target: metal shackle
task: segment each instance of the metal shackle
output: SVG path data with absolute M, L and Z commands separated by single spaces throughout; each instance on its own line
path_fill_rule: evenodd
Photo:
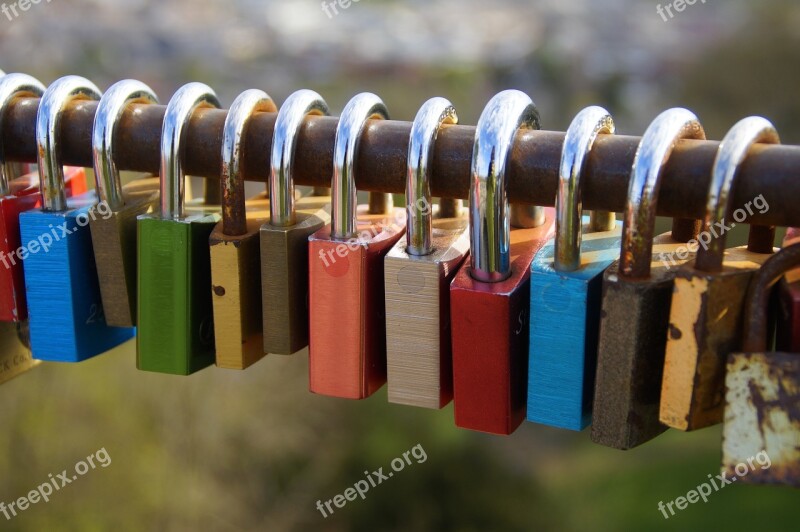
M 191 82 L 181 87 L 168 102 L 162 127 L 160 174 L 160 201 L 161 217 L 165 219 L 181 219 L 184 215 L 185 176 L 181 161 L 181 144 L 185 127 L 195 110 L 199 108 L 219 108 L 220 104 L 215 92 L 207 85 L 197 82 Z
M 124 206 L 120 176 L 113 157 L 115 143 L 114 138 L 116 127 L 123 114 L 130 104 L 138 103 L 143 104 L 155 104 L 159 103 L 156 95 L 150 87 L 140 81 L 128 79 L 117 82 L 108 89 L 101 98 L 93 121 L 92 142 L 93 163 L 98 200 L 107 203 L 112 211 L 117 211 Z
M 697 117 L 689 110 L 682 108 L 672 108 L 661 113 L 648 127 L 638 146 L 632 169 L 624 218 L 620 260 L 620 273 L 627 278 L 647 278 L 650 274 L 656 215 L 656 207 L 664 168 L 676 144 L 683 139 L 705 140 L 705 133 Z
M 331 237 L 335 239 L 347 239 L 357 235 L 356 221 L 357 211 L 357 191 L 354 173 L 355 159 L 362 131 L 369 119 L 388 119 L 388 111 L 384 103 L 377 95 L 370 93 L 360 93 L 351 99 L 342 111 L 336 131 L 333 163 L 331 229 Z
M 58 150 L 61 117 L 66 107 L 70 102 L 85 100 L 99 100 L 102 92 L 89 80 L 79 76 L 70 75 L 58 79 L 46 89 L 41 98 L 37 115 L 36 127 L 37 159 L 43 210 L 54 211 L 63 211 L 67 208 L 63 168 L 59 161 Z
M 0 107 L 0 131 L 3 130 L 4 117 L 12 101 L 19 97 L 41 97 L 45 90 L 44 85 L 38 80 L 26 74 L 17 73 L 5 74 L 0 70 Z M 0 141 L 0 195 L 6 195 L 10 190 L 9 185 L 10 181 L 19 176 L 19 165 L 6 160 L 2 143 Z
M 580 267 L 582 234 L 582 204 L 580 183 L 581 174 L 597 137 L 601 134 L 615 134 L 615 127 L 613 118 L 603 107 L 592 106 L 584 109 L 577 115 L 568 128 L 564 142 L 559 170 L 559 183 L 556 201 L 556 230 L 554 267 L 556 271 L 575 271 Z M 592 229 L 607 230 L 607 227 L 597 228 Z
M 770 305 L 771 289 L 788 272 L 800 266 L 800 242 L 783 249 L 771 256 L 755 273 L 749 285 L 745 303 L 745 314 L 744 319 L 745 329 L 743 335 L 742 352 L 752 353 L 757 352 L 766 352 L 768 348 L 768 338 L 769 330 L 768 326 Z
M 517 132 L 521 129 L 540 129 L 539 112 L 529 96 L 519 90 L 506 90 L 495 95 L 483 110 L 476 128 L 471 166 L 471 183 L 469 197 L 470 223 L 471 275 L 477 280 L 485 282 L 498 282 L 510 277 L 510 210 L 507 194 L 506 166 Z
M 770 121 L 762 117 L 753 116 L 742 119 L 729 130 L 719 146 L 712 173 L 703 228 L 709 234 L 715 234 L 714 226 L 724 224 L 724 220 L 732 208 L 733 197 L 732 190 L 740 168 L 754 144 L 780 144 L 780 137 Z M 724 232 L 709 241 L 708 246 L 701 246 L 696 257 L 695 268 L 707 272 L 716 272 L 722 269 L 727 236 Z M 772 250 L 774 234 L 769 230 L 758 235 L 768 237 L 769 242 L 764 242 L 765 247 Z M 751 235 L 755 232 L 751 226 Z
M 270 204 L 270 225 L 284 227 L 295 225 L 296 221 L 295 208 L 295 187 L 292 168 L 295 155 L 298 134 L 306 115 L 328 116 L 329 112 L 328 104 L 316 91 L 301 89 L 290 95 L 279 109 L 275 124 L 271 151 L 269 184 Z
M 439 97 L 434 97 L 425 102 L 418 112 L 412 124 L 407 161 L 406 200 L 407 223 L 406 228 L 407 254 L 421 256 L 431 253 L 432 215 L 432 198 L 430 188 L 429 164 L 433 157 L 435 142 L 441 127 L 445 124 L 458 124 L 457 112 L 449 100 Z
M 238 236 L 246 234 L 247 230 L 245 199 L 245 187 L 242 164 L 243 150 L 248 123 L 254 114 L 262 112 L 276 113 L 277 108 L 271 97 L 263 91 L 256 89 L 248 89 L 240 94 L 231 105 L 224 124 L 222 141 L 220 193 L 222 200 L 222 220 L 223 234 L 230 236 Z

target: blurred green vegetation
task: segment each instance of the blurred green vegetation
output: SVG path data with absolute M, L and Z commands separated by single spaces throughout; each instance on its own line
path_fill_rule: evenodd
M 9 521 L 0 516 L 0 530 L 129 531 L 152 530 L 189 531 L 287 530 L 360 531 L 673 530 L 797 530 L 800 508 L 797 490 L 741 485 L 729 486 L 665 521 L 656 505 L 683 495 L 720 470 L 720 427 L 685 434 L 672 431 L 639 448 L 625 453 L 592 445 L 587 431 L 578 434 L 525 423 L 512 437 L 501 438 L 455 429 L 451 405 L 439 412 L 387 404 L 385 389 L 366 401 L 352 402 L 309 394 L 306 350 L 289 358 L 271 355 L 243 373 L 210 368 L 188 378 L 136 372 L 134 343 L 129 343 L 109 353 L 78 365 L 46 364 L 0 387 L 0 501 L 10 502 L 104 446 L 112 460 L 110 467 L 96 469 Z M 795 94 L 800 82 L 800 8 L 794 2 L 752 2 L 745 26 L 704 53 L 700 53 L 670 79 L 659 96 L 661 106 L 682 105 L 697 111 L 711 138 L 720 138 L 729 126 L 748 113 L 764 114 L 775 122 L 786 142 L 800 142 L 800 101 Z M 296 87 L 316 88 L 334 105 L 365 89 L 381 95 L 397 119 L 410 119 L 424 99 L 440 93 L 455 102 L 464 123 L 475 123 L 483 103 L 497 90 L 513 87 L 546 95 L 550 129 L 563 128 L 582 105 L 600 103 L 624 117 L 643 119 L 627 102 L 622 89 L 626 80 L 615 74 L 589 85 L 584 77 L 574 82 L 575 65 L 564 64 L 545 46 L 513 65 L 430 67 L 344 68 L 332 77 L 297 79 Z M 326 519 L 316 510 L 316 501 L 331 499 L 377 468 L 389 469 L 390 461 L 419 443 L 426 451 L 427 461 L 413 464 Z M 193 79 L 229 87 L 198 59 L 162 76 L 176 85 Z M 86 65 L 65 65 L 61 74 L 77 72 L 93 77 L 91 51 L 87 50 Z M 116 73 L 102 72 L 103 77 L 126 78 L 124 63 Z M 537 86 L 529 86 L 524 72 L 537 71 Z

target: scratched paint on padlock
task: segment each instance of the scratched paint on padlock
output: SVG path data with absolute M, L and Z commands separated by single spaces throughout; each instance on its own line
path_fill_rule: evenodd
M 773 483 L 800 486 L 800 355 L 781 353 L 737 353 L 729 356 L 727 364 L 725 422 L 723 437 L 723 470 L 734 476 L 734 466 L 765 450 L 771 461 L 769 469 L 756 469 L 741 480 L 751 483 Z

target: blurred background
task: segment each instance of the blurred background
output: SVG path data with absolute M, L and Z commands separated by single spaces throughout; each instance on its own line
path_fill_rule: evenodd
M 685 434 L 672 431 L 637 449 L 623 453 L 590 444 L 588 431 L 572 434 L 526 423 L 509 438 L 493 437 L 454 428 L 452 405 L 438 412 L 387 404 L 385 390 L 360 403 L 309 394 L 306 350 L 289 357 L 271 355 L 243 373 L 211 367 L 185 379 L 135 371 L 135 346 L 131 343 L 79 365 L 46 364 L 0 387 L 0 500 L 9 503 L 104 446 L 112 465 L 95 470 L 9 521 L 0 516 L 0 530 L 226 530 L 597 530 L 690 528 L 796 530 L 800 508 L 797 490 L 733 485 L 665 520 L 656 505 L 685 494 L 720 469 L 720 427 Z M 312 88 L 325 96 L 335 115 L 356 92 L 372 91 L 382 96 L 394 119 L 411 120 L 424 100 L 437 94 L 453 100 L 463 123 L 475 123 L 485 102 L 500 89 L 521 88 L 537 102 L 546 129 L 564 130 L 582 106 L 599 103 L 614 113 L 619 133 L 641 135 L 652 117 L 669 106 L 682 105 L 697 112 L 710 138 L 719 139 L 736 120 L 753 113 L 772 119 L 786 143 L 800 143 L 800 5 L 789 0 L 699 2 L 665 20 L 657 13 L 657 0 L 494 0 L 361 0 L 327 15 L 319 0 L 94 0 L 55 0 L 32 5 L 16 17 L 0 13 L 0 69 L 30 73 L 47 83 L 68 73 L 86 76 L 103 88 L 122 78 L 137 78 L 151 85 L 165 102 L 182 83 L 201 80 L 215 88 L 226 106 L 245 88 L 264 88 L 278 103 L 297 88 Z M 315 505 L 338 494 L 419 443 L 429 458 L 409 467 L 325 519 Z

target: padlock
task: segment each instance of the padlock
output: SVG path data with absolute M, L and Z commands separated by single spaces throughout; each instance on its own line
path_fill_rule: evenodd
M 271 168 L 269 180 L 270 201 L 270 219 L 260 227 L 261 273 L 261 286 L 263 313 L 263 352 L 288 355 L 306 347 L 309 342 L 308 273 L 309 257 L 308 237 L 330 222 L 330 209 L 331 199 L 329 194 L 307 196 L 297 199 L 293 177 L 293 166 L 298 133 L 307 115 L 328 115 L 328 106 L 319 94 L 310 90 L 299 90 L 288 97 L 279 111 L 274 130 L 271 153 Z
M 343 110 L 337 127 L 334 151 L 334 170 L 332 180 L 332 210 L 331 223 L 309 236 L 309 370 L 311 391 L 318 394 L 355 399 L 366 398 L 380 388 L 386 381 L 386 354 L 384 280 L 384 257 L 405 231 L 405 211 L 391 206 L 391 195 L 371 194 L 369 205 L 357 205 L 355 170 L 355 161 L 360 137 L 370 118 L 388 119 L 388 112 L 379 97 L 370 93 L 361 93 L 350 100 Z
M 214 330 L 212 303 L 209 237 L 221 216 L 215 211 L 187 214 L 184 210 L 185 175 L 180 157 L 187 123 L 198 108 L 219 107 L 219 101 L 211 88 L 201 83 L 190 83 L 180 88 L 168 103 L 162 128 L 160 178 L 160 207 L 158 212 L 138 216 L 138 311 L 137 366 L 140 370 L 182 375 L 188 375 L 213 363 L 215 355 Z
M 640 143 L 634 160 L 623 224 L 623 237 L 619 259 L 603 275 L 603 295 L 591 435 L 593 442 L 619 449 L 629 449 L 646 442 L 667 429 L 659 421 L 659 405 L 671 301 L 676 267 L 691 258 L 697 247 L 689 241 L 696 240 L 698 226 L 691 220 L 673 220 L 672 233 L 653 238 L 657 203 L 663 168 L 680 139 L 705 139 L 705 133 L 695 115 L 686 109 L 676 108 L 664 112 L 649 126 Z
M 390 402 L 437 409 L 446 405 L 452 398 L 452 356 L 450 326 L 450 283 L 469 251 L 468 219 L 458 213 L 445 213 L 454 217 L 446 218 L 435 212 L 431 199 L 429 179 L 429 166 L 438 133 L 443 124 L 457 124 L 456 110 L 448 100 L 436 97 L 427 101 L 418 112 L 412 126 L 408 153 L 406 195 L 406 238 L 397 242 L 387 255 L 384 262 L 385 275 L 388 397 Z
M 259 238 L 260 220 L 248 214 L 245 207 L 245 183 L 242 166 L 245 137 L 250 118 L 256 113 L 277 111 L 275 103 L 264 91 L 251 89 L 240 94 L 230 107 L 223 130 L 221 178 L 222 221 L 217 224 L 209 239 L 213 297 L 216 361 L 218 367 L 243 370 L 264 357 L 262 330 L 261 271 Z
M 41 198 L 38 175 L 33 173 L 18 177 L 27 165 L 7 161 L 0 143 L 0 263 L 4 266 L 0 270 L 0 321 L 18 322 L 27 319 L 27 304 L 25 294 L 24 277 L 21 257 L 21 245 L 19 227 L 19 213 L 41 206 Z M 25 74 L 11 73 L 0 78 L 0 129 L 8 107 L 16 98 L 30 96 L 41 96 L 45 89 L 39 81 Z M 67 196 L 80 195 L 87 191 L 85 174 L 83 168 L 67 167 L 64 171 Z
M 768 327 L 768 305 L 773 287 L 789 269 L 800 267 L 800 244 L 794 244 L 772 255 L 754 275 L 746 296 L 742 352 L 728 354 L 725 377 L 725 394 L 722 472 L 746 483 L 761 484 L 779 484 L 800 487 L 800 354 L 785 352 L 766 352 L 771 331 Z M 753 465 L 753 459 L 758 459 L 759 467 Z
M 101 98 L 94 120 L 92 142 L 96 188 L 99 202 L 104 206 L 104 216 L 97 217 L 90 221 L 90 226 L 106 320 L 110 326 L 131 327 L 136 325 L 136 266 L 137 216 L 151 212 L 157 199 L 158 187 L 158 178 L 152 177 L 134 182 L 132 187 L 123 187 L 113 158 L 115 127 L 129 104 L 151 104 L 158 103 L 157 95 L 146 85 L 136 80 L 123 80 L 111 86 Z
M 511 434 L 525 419 L 529 337 L 530 267 L 533 257 L 553 234 L 555 211 L 551 208 L 514 206 L 511 213 L 507 196 L 506 165 L 511 153 L 515 136 L 520 129 L 540 129 L 539 114 L 532 100 L 521 91 L 507 90 L 495 95 L 483 110 L 476 129 L 471 166 L 471 185 L 469 197 L 470 229 L 470 260 L 459 269 L 450 287 L 455 424 L 459 427 L 496 434 Z
M 800 268 L 786 274 L 779 284 L 778 292 L 779 304 L 779 311 L 777 317 L 777 323 L 776 346 L 779 351 L 800 352 Z M 789 228 L 783 241 L 783 248 L 796 243 L 800 243 L 800 228 Z
M 594 225 L 588 217 L 583 218 L 580 190 L 581 173 L 599 134 L 613 134 L 615 130 L 613 119 L 602 107 L 588 107 L 577 115 L 567 132 L 562 152 L 556 201 L 556 236 L 535 255 L 531 266 L 530 333 L 527 421 L 574 430 L 582 430 L 590 423 L 596 365 L 602 291 L 602 274 L 619 256 L 621 225 L 611 213 L 594 213 Z
M 99 216 L 94 191 L 67 200 L 63 171 L 59 161 L 58 146 L 61 117 L 67 104 L 75 101 L 100 99 L 100 90 L 88 80 L 77 76 L 66 76 L 53 83 L 42 96 L 37 116 L 36 132 L 42 208 L 20 213 L 21 241 L 27 245 L 24 272 L 28 306 L 31 348 L 34 358 L 51 361 L 77 362 L 104 352 L 134 336 L 133 328 L 109 327 L 105 322 L 90 232 L 86 227 L 91 217 Z
M 722 141 L 715 162 L 709 192 L 705 218 L 696 259 L 678 269 L 672 298 L 660 404 L 660 421 L 665 425 L 682 430 L 695 430 L 722 422 L 724 391 L 725 360 L 728 353 L 740 349 L 743 301 L 752 275 L 772 253 L 775 233 L 772 227 L 751 227 L 749 246 L 725 250 L 727 228 L 735 226 L 736 222 L 726 221 L 724 217 L 734 214 L 732 190 L 736 176 L 750 149 L 756 143 L 779 144 L 779 137 L 771 123 L 762 117 L 749 117 L 734 126 Z

